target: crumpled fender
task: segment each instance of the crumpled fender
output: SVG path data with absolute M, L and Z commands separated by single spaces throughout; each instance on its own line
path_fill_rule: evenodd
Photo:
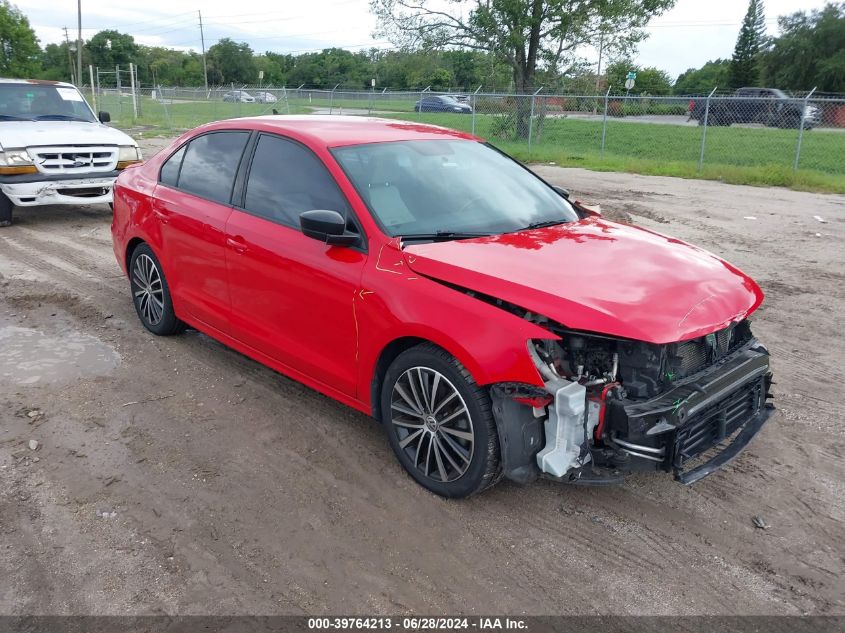
M 392 241 L 379 247 L 377 252 L 371 253 L 362 278 L 362 287 L 354 299 L 355 316 L 359 331 L 359 374 L 358 399 L 371 406 L 370 388 L 377 361 L 383 350 L 392 342 L 405 337 L 414 337 L 429 341 L 445 349 L 464 365 L 478 385 L 487 385 L 499 382 L 520 382 L 543 387 L 543 382 L 528 352 L 527 343 L 532 338 L 558 339 L 551 332 L 515 315 L 413 272 L 408 266 L 396 242 Z

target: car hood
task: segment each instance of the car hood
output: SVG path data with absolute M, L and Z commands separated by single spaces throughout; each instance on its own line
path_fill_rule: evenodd
M 755 311 L 764 297 L 758 285 L 749 277 L 725 261 L 701 249 L 650 231 L 593 217 L 573 223 L 529 231 L 456 241 L 410 245 L 404 249 L 407 265 L 418 274 L 497 298 L 550 318 L 569 328 L 661 344 L 694 338 L 721 329 Z
M 135 145 L 135 141 L 123 132 L 100 123 L 72 121 L 2 121 L 0 125 L 0 147 L 7 149 L 14 149 L 38 146 L 77 145 Z

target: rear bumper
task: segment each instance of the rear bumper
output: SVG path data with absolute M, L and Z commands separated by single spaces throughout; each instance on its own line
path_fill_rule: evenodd
M 17 206 L 68 205 L 107 203 L 112 202 L 112 189 L 118 172 L 108 172 L 97 176 L 54 179 L 47 180 L 40 174 L 29 177 L 7 177 L 0 180 L 0 190 Z

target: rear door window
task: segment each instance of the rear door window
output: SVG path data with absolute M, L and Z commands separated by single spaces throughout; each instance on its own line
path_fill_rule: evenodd
M 161 183 L 173 187 L 177 187 L 180 168 L 185 152 L 186 146 L 182 146 L 179 150 L 172 155 L 163 165 L 160 171 L 160 175 L 159 179 Z
M 236 172 L 249 136 L 249 132 L 240 131 L 210 133 L 196 138 L 189 143 L 185 152 L 178 178 L 177 188 L 210 200 L 226 204 L 230 203 Z

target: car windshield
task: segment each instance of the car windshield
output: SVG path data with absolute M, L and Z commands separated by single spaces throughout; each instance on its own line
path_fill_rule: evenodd
M 92 111 L 76 88 L 49 84 L 27 83 L 0 83 L 0 121 L 19 120 L 51 120 L 97 122 Z
M 578 215 L 569 203 L 548 185 L 509 157 L 480 142 L 453 140 L 419 140 L 366 144 L 336 148 L 332 152 L 383 229 L 391 236 L 431 235 L 466 234 L 495 234 L 512 232 L 539 225 L 562 223 L 578 220 Z
M 449 103 L 458 103 L 456 98 L 451 96 L 440 96 L 439 98 L 442 102 Z

